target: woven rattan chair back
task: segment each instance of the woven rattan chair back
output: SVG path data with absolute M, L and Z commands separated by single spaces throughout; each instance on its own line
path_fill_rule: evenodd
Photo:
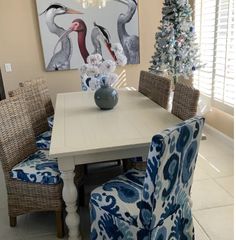
M 35 79 L 32 79 L 32 80 L 20 83 L 20 87 L 27 86 L 36 85 L 41 95 L 45 109 L 46 109 L 47 117 L 54 115 L 54 110 L 52 102 L 50 97 L 49 90 L 47 86 L 46 80 L 43 78 L 39 78 Z
M 171 113 L 183 120 L 186 120 L 195 116 L 197 111 L 197 107 L 200 93 L 199 90 L 189 86 L 187 86 L 181 83 L 176 83 L 175 88 L 172 109 Z
M 9 92 L 9 96 L 12 97 L 17 96 L 24 99 L 27 105 L 28 110 L 35 135 L 36 136 L 37 136 L 44 132 L 48 130 L 47 116 L 40 92 L 39 92 L 37 87 L 34 85 L 30 85 L 32 86 L 25 86 Z
M 171 80 L 167 78 L 160 76 L 156 75 L 155 77 L 155 81 L 152 82 L 151 94 L 150 99 L 152 100 L 161 106 L 166 109 L 168 108 L 168 103 L 170 94 L 171 86 Z
M 145 71 L 141 71 L 140 75 L 139 86 L 139 92 L 140 92 L 164 108 L 167 109 L 169 96 L 170 96 L 171 82 L 171 80 L 167 78 L 160 76 L 150 72 Z
M 13 97 L 5 100 L 0 101 L 0 160 L 1 160 L 5 176 L 9 178 L 9 173 L 13 166 L 14 166 L 20 162 L 28 156 L 36 151 L 35 138 L 27 108 L 23 98 Z
M 151 96 L 151 90 L 153 83 L 153 81 L 155 81 L 156 76 L 153 74 L 149 72 L 145 71 L 141 71 L 140 73 L 139 86 L 139 92 L 140 92 L 146 96 L 149 97 Z

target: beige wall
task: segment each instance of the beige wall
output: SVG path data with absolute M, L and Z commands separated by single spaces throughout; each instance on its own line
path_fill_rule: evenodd
M 41 45 L 39 31 L 35 0 L 0 0 L 0 65 L 2 71 L 4 82 L 6 92 L 17 87 L 19 82 L 42 76 L 48 80 L 48 85 L 54 102 L 57 93 L 62 92 L 76 91 L 80 90 L 80 77 L 77 70 L 73 70 L 58 72 L 45 72 Z M 155 33 L 160 21 L 162 5 L 162 1 L 152 0 L 139 0 L 139 19 L 141 63 L 137 65 L 132 65 L 126 66 L 118 71 L 126 70 L 126 78 L 129 86 L 137 87 L 138 83 L 139 73 L 141 69 L 147 69 L 154 50 Z M 233 117 L 214 109 L 207 117 L 207 122 L 229 136 L 233 137 Z M 12 63 L 13 72 L 9 73 L 5 73 L 4 68 L 4 63 Z
M 221 110 L 214 108 L 211 109 L 213 110 L 206 114 L 206 123 L 217 129 L 226 135 L 232 138 L 234 138 L 234 117 L 231 115 L 221 111 Z
M 6 92 L 17 87 L 19 82 L 31 79 L 32 78 L 43 76 L 48 80 L 48 84 L 51 92 L 53 101 L 55 101 L 55 97 L 58 92 L 76 91 L 80 90 L 80 78 L 78 70 L 73 70 L 58 72 L 45 72 L 41 45 L 39 31 L 35 0 L 0 0 L 0 7 L 1 11 L 0 18 L 0 65 L 2 70 Z M 142 69 L 147 69 L 149 65 L 149 62 L 154 50 L 154 43 L 155 33 L 160 20 L 160 14 L 162 5 L 162 1 L 148 0 L 149 4 L 145 1 L 140 1 L 139 9 L 140 29 L 140 38 L 141 63 L 137 65 L 131 65 L 127 66 L 123 69 L 119 69 L 118 72 L 125 69 L 128 85 L 133 86 L 137 86 L 138 82 L 139 72 Z M 4 63 L 8 63 L 12 63 L 13 72 L 9 73 L 5 73 L 4 68 Z

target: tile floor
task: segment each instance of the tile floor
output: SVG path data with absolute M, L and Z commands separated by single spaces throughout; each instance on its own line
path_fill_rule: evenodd
M 194 181 L 192 189 L 193 211 L 196 240 L 233 240 L 233 220 L 234 204 L 233 200 L 234 194 L 234 169 L 233 142 L 207 127 L 204 132 L 207 136 L 207 141 L 201 141 L 200 152 L 194 177 Z M 25 215 L 18 218 L 18 224 L 16 228 L 10 228 L 8 223 L 7 202 L 5 185 L 2 170 L 0 170 L 0 240 L 28 240 L 32 239 L 37 240 L 56 240 L 55 234 L 54 213 L 40 213 Z M 90 191 L 95 187 L 94 182 L 100 184 L 111 177 L 119 174 L 121 170 L 120 167 L 116 167 L 112 172 L 110 168 L 104 168 L 98 173 L 94 174 L 94 169 L 90 168 L 90 176 L 87 181 L 86 194 L 86 199 L 88 200 Z M 82 235 L 83 239 L 89 239 L 89 222 L 88 207 L 80 208 Z

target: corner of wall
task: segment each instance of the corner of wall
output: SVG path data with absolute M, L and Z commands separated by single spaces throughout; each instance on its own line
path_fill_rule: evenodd
M 234 138 L 234 116 L 231 115 L 220 110 L 216 108 L 212 108 L 212 110 L 208 113 L 206 115 L 206 123 L 207 123 L 213 127 L 220 131 L 224 134 L 230 137 L 230 138 Z

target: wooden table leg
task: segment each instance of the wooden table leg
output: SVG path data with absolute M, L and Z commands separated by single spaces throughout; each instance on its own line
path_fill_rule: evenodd
M 77 212 L 77 195 L 78 197 L 77 189 L 74 183 L 74 177 L 75 175 L 74 170 L 75 166 L 74 163 L 73 158 L 68 158 L 66 159 L 61 160 L 63 161 L 58 160 L 59 166 L 59 168 L 61 172 L 61 177 L 63 180 L 63 193 L 62 191 L 63 198 L 64 202 L 65 200 L 67 215 L 65 221 L 68 227 L 69 233 L 69 240 L 80 240 L 82 239 L 79 231 L 80 217 L 78 213 Z

